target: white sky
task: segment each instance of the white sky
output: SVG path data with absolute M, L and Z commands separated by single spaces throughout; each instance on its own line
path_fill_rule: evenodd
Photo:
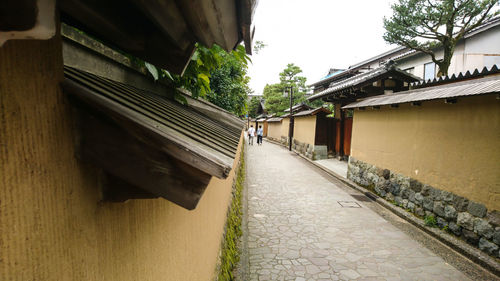
M 382 0 L 260 0 L 257 7 L 254 18 L 256 28 L 254 42 L 258 40 L 263 41 L 267 46 L 257 54 L 251 57 L 253 64 L 249 66 L 250 87 L 254 90 L 254 94 L 261 94 L 265 85 L 279 82 L 279 74 L 289 62 L 298 65 L 303 71 L 302 75 L 307 78 L 307 84 L 311 84 L 326 76 L 330 68 L 346 68 L 354 64 L 396 47 L 386 44 L 382 37 L 384 32 L 383 25 L 383 16 L 389 17 L 392 13 L 389 5 L 394 1 Z

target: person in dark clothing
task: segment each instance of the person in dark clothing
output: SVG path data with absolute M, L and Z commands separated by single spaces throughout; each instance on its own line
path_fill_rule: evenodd
M 263 129 L 261 125 L 260 125 L 257 131 L 257 143 L 258 145 L 262 145 L 263 131 Z

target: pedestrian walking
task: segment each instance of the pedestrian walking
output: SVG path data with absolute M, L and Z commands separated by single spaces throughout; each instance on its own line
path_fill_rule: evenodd
M 259 128 L 257 130 L 257 143 L 258 145 L 262 145 L 263 131 L 263 129 L 261 125 L 259 125 Z
M 253 139 L 255 135 L 255 128 L 254 130 L 253 125 L 251 125 L 247 132 L 247 133 L 249 140 L 249 145 L 253 145 Z

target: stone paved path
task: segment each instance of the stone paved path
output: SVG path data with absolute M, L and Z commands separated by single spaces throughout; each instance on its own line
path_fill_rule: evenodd
M 306 163 L 283 148 L 276 145 L 264 142 L 262 146 L 247 146 L 248 226 L 248 245 L 249 275 L 248 280 L 438 280 L 469 280 L 466 276 L 399 230 L 381 217 L 322 176 Z M 342 207 L 338 201 L 348 201 L 343 205 L 360 204 L 359 208 Z

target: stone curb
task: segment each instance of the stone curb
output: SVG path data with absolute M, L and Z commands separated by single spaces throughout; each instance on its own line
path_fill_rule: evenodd
M 288 146 L 283 146 L 283 144 L 278 141 L 272 140 L 266 138 L 266 141 L 273 144 L 280 146 L 287 150 L 288 150 Z M 296 153 L 296 154 L 305 159 L 309 161 L 314 161 L 306 157 L 295 149 L 292 148 L 292 152 Z
M 493 258 L 479 250 L 452 236 L 444 232 L 439 229 L 426 226 L 422 220 L 379 197 L 379 196 L 332 171 L 318 164 L 304 156 L 294 151 L 299 156 L 313 165 L 319 168 L 342 182 L 348 186 L 362 193 L 379 204 L 410 223 L 424 231 L 456 251 L 488 270 L 495 275 L 500 276 L 500 264 Z M 267 141 L 274 144 L 281 145 L 280 143 L 267 139 Z

